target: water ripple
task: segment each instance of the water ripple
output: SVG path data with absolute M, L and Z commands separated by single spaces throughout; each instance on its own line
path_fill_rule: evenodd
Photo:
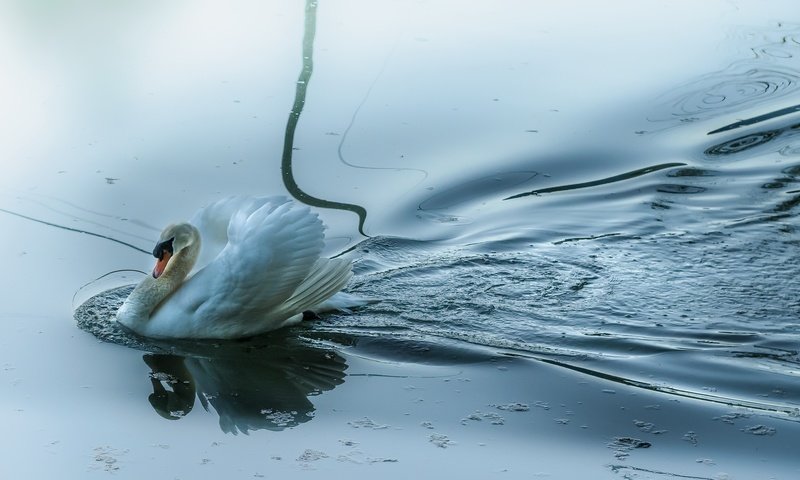
M 759 132 L 736 138 L 711 147 L 705 150 L 705 155 L 712 156 L 727 155 L 741 152 L 766 143 L 772 140 L 780 134 L 780 130 L 770 130 L 772 131 Z
M 413 259 L 405 257 L 402 265 L 355 278 L 353 289 L 360 294 L 386 299 L 359 316 L 339 317 L 310 326 L 312 331 L 334 333 L 347 339 L 356 332 L 373 331 L 378 338 L 389 336 L 400 343 L 392 350 L 405 351 L 420 341 L 435 338 L 430 344 L 457 341 L 512 354 L 556 363 L 645 388 L 703 400 L 784 412 L 795 411 L 800 399 L 796 386 L 799 359 L 796 344 L 798 304 L 792 273 L 797 263 L 796 248 L 771 237 L 754 246 L 748 237 L 738 238 L 729 234 L 671 235 L 627 239 L 611 236 L 539 246 L 534 251 L 475 255 L 463 252 L 444 252 Z M 392 265 L 393 250 L 373 247 L 380 239 L 371 239 L 355 252 L 377 264 Z M 783 397 L 766 399 L 759 396 L 765 391 L 784 391 Z M 787 178 L 800 169 L 796 166 L 784 168 Z M 671 193 L 691 193 L 683 185 Z
M 662 113 L 654 114 L 649 120 L 656 122 L 677 121 L 685 123 L 712 118 L 729 113 L 738 113 L 769 100 L 774 100 L 796 93 L 800 87 L 800 72 L 790 63 L 800 52 L 798 27 L 779 24 L 776 31 L 774 27 L 764 32 L 747 32 L 741 40 L 752 44 L 747 50 L 751 56 L 734 62 L 726 68 L 697 78 L 664 95 L 666 99 L 659 109 Z M 798 111 L 800 107 L 795 105 L 725 126 L 710 133 L 716 133 Z
M 677 119 L 683 122 L 688 122 L 716 117 L 725 113 L 741 111 L 769 99 L 779 98 L 797 92 L 800 87 L 800 72 L 792 69 L 756 68 L 749 61 L 742 64 L 734 64 L 725 71 L 712 73 L 681 87 L 676 95 L 665 103 L 669 113 L 650 119 L 654 121 L 667 121 Z

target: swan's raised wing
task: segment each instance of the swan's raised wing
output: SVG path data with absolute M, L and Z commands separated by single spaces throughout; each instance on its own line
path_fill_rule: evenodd
M 281 306 L 295 291 L 309 274 L 320 257 L 324 243 L 323 226 L 319 218 L 306 207 L 299 206 L 284 198 L 271 198 L 253 211 L 247 207 L 232 213 L 227 230 L 227 244 L 212 262 L 189 279 L 159 306 L 149 319 L 153 327 L 159 324 L 157 330 L 170 336 L 171 324 L 180 329 L 176 336 L 215 338 L 226 338 L 246 336 L 279 327 L 285 319 L 285 309 Z M 229 205 L 218 205 L 219 210 L 226 210 Z
M 219 200 L 199 210 L 190 221 L 200 232 L 202 244 L 199 257 L 193 271 L 197 272 L 213 261 L 228 244 L 228 230 L 232 218 L 237 214 L 250 215 L 257 210 L 267 204 L 279 205 L 290 201 L 282 196 L 257 197 L 247 196 L 231 196 Z

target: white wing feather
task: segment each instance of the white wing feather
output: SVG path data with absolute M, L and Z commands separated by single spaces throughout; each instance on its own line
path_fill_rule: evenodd
M 203 242 L 201 252 L 193 271 L 197 272 L 215 259 L 220 252 L 228 245 L 228 230 L 231 219 L 235 214 L 241 212 L 249 215 L 266 204 L 273 204 L 277 205 L 285 203 L 289 200 L 281 196 L 262 197 L 242 196 L 231 196 L 217 201 L 198 211 L 190 221 L 201 233 Z

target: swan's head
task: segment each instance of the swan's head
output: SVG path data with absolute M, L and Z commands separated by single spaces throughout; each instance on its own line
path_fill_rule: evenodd
M 162 233 L 153 252 L 157 260 L 151 276 L 145 277 L 134 289 L 119 309 L 116 316 L 118 322 L 131 329 L 141 333 L 150 320 L 150 316 L 160 303 L 179 287 L 190 272 L 196 261 L 201 245 L 200 233 L 195 227 L 187 223 L 178 223 L 167 227 Z
M 159 278 L 172 264 L 170 260 L 177 255 L 186 249 L 190 249 L 194 251 L 192 257 L 196 256 L 196 251 L 199 250 L 200 235 L 196 227 L 188 223 L 177 223 L 166 227 L 162 233 L 157 244 L 153 250 L 153 254 L 157 261 L 152 273 L 154 278 Z

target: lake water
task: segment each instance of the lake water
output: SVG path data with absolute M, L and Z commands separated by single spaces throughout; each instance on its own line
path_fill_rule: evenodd
M 523 2 L 394 1 L 95 3 L 83 6 L 19 0 L 0 6 L 0 151 L 4 160 L 0 188 L 0 244 L 3 250 L 0 357 L 1 478 L 308 478 L 350 477 L 795 479 L 800 475 L 800 232 L 800 19 L 792 1 Z M 331 315 L 259 338 L 230 343 L 153 342 L 130 336 L 107 321 L 133 284 L 153 265 L 149 253 L 162 227 L 230 194 L 286 194 L 313 206 L 327 225 L 327 253 L 353 259 L 356 275 L 347 290 L 380 301 L 350 314 Z

